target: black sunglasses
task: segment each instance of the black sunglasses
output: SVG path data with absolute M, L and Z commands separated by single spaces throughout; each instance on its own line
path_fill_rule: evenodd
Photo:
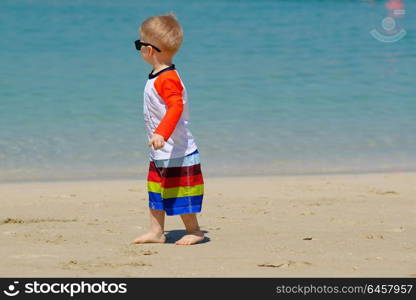
M 135 46 L 138 51 L 140 51 L 142 46 L 150 46 L 156 50 L 156 51 L 161 52 L 161 50 L 155 46 L 149 43 L 146 43 L 139 40 L 136 40 L 135 42 Z

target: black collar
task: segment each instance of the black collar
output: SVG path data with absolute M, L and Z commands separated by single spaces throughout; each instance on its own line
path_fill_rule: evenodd
M 149 74 L 148 78 L 151 79 L 155 78 L 156 77 L 162 73 L 166 71 L 173 70 L 175 70 L 175 66 L 173 63 L 172 65 L 161 70 L 154 74 L 152 74 L 154 70 L 152 70 Z

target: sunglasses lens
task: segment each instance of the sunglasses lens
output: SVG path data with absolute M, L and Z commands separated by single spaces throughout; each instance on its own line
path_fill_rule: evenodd
M 135 44 L 136 50 L 140 51 L 141 49 L 142 43 L 141 45 L 140 40 L 136 40 L 138 41 L 135 41 Z

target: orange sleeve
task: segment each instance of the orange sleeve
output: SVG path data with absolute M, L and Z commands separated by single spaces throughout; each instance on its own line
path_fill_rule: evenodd
M 155 88 L 160 97 L 162 98 L 165 103 L 167 107 L 166 113 L 165 115 L 154 132 L 155 133 L 163 136 L 164 140 L 167 141 L 173 132 L 180 118 L 183 111 L 183 103 L 182 94 L 183 88 L 181 83 L 175 71 L 169 71 L 158 76 L 154 83 Z

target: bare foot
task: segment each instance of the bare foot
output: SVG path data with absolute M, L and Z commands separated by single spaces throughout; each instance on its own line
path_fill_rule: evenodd
M 204 238 L 204 233 L 201 231 L 195 231 L 184 236 L 174 244 L 179 245 L 190 245 L 195 244 L 203 240 Z
M 135 239 L 132 243 L 136 244 L 149 243 L 164 243 L 166 239 L 165 235 L 162 233 L 163 234 L 158 234 L 151 232 L 149 232 Z

